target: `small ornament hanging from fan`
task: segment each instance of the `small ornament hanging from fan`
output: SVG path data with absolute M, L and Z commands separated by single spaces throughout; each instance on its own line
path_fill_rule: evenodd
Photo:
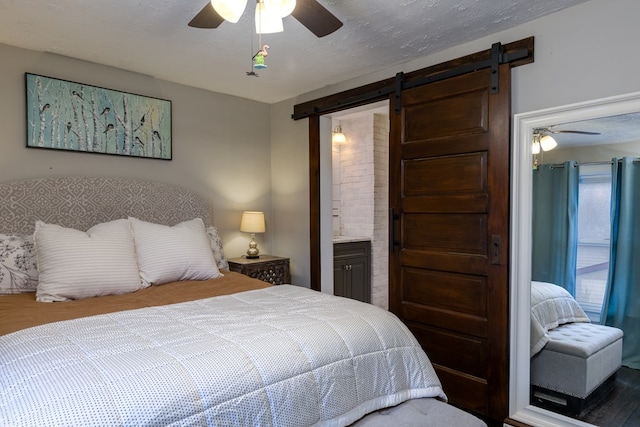
M 269 45 L 263 45 L 262 49 L 255 54 L 252 59 L 254 68 L 259 69 L 263 69 L 268 67 L 265 63 L 265 59 L 268 54 L 267 49 L 269 49 Z

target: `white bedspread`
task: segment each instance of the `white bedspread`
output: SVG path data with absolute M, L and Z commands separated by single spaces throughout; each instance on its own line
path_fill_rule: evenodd
M 434 370 L 420 346 L 404 325 L 392 314 L 374 306 L 293 286 L 283 285 L 265 289 L 177 304 L 115 313 L 39 326 L 0 337 L 0 426 L 90 425 L 133 426 L 158 425 L 273 426 L 346 426 L 369 412 L 413 398 L 431 396 L 446 399 Z

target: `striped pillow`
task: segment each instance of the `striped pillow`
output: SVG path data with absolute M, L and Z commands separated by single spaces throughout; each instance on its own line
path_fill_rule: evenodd
M 180 223 L 171 227 L 142 221 L 135 218 L 129 218 L 133 230 L 140 275 L 145 285 L 156 285 L 169 282 L 184 280 L 205 280 L 217 278 L 222 276 L 217 267 L 216 263 L 202 219 L 198 218 Z
M 39 282 L 36 293 L 36 300 L 43 302 L 64 301 L 99 296 L 132 292 L 145 287 L 140 279 L 130 224 L 125 218 L 97 225 L 85 232 L 39 221 L 36 222 L 34 236 L 39 274 Z

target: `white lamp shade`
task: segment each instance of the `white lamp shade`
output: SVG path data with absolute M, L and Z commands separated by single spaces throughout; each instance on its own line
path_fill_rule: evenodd
M 334 132 L 332 136 L 332 142 L 336 144 L 342 144 L 346 143 L 346 136 L 341 132 Z
M 264 0 L 265 4 L 266 4 L 267 8 L 275 10 L 280 18 L 284 18 L 292 13 L 296 6 L 296 0 Z
M 332 133 L 332 143 L 334 143 L 339 145 L 347 143 L 346 142 L 346 137 L 342 131 L 341 125 L 337 125 L 339 126 L 336 126 Z
M 241 224 L 240 227 L 240 231 L 244 232 L 253 233 L 265 233 L 265 227 L 264 212 L 246 211 L 242 214 Z
M 283 25 L 282 18 L 276 9 L 268 7 L 268 4 L 261 2 L 256 3 L 255 18 L 256 33 L 260 34 L 267 34 L 281 32 L 284 30 Z
M 532 144 L 532 154 L 539 154 L 540 152 L 540 144 L 538 141 L 534 141 Z
M 544 135 L 540 140 L 540 146 L 543 151 L 549 151 L 556 147 L 557 143 L 554 138 L 548 135 Z
M 237 23 L 243 13 L 246 6 L 247 0 L 211 0 L 211 3 L 216 12 L 223 18 L 227 21 L 234 23 Z

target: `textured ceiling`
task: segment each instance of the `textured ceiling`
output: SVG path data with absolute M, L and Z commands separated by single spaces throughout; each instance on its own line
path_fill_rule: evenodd
M 581 121 L 560 124 L 550 128 L 555 131 L 566 130 L 575 130 L 600 133 L 597 135 L 585 135 L 566 133 L 562 133 L 554 134 L 553 136 L 561 147 L 577 146 L 590 145 L 588 146 L 615 144 L 622 144 L 635 143 L 638 147 L 636 151 L 640 154 L 640 113 L 625 114 Z
M 318 39 L 291 16 L 284 19 L 285 32 L 262 36 L 262 43 L 270 46 L 266 69 L 259 71 L 259 78 L 245 75 L 251 68 L 251 57 L 258 49 L 259 41 L 252 29 L 255 4 L 250 0 L 244 15 L 236 25 L 226 22 L 216 29 L 194 29 L 186 25 L 206 4 L 206 0 L 1 0 L 0 5 L 0 43 L 36 50 L 55 53 L 146 74 L 165 80 L 270 103 L 276 102 L 408 61 L 515 26 L 561 9 L 581 3 L 586 0 L 317 0 L 345 23 L 336 33 Z

